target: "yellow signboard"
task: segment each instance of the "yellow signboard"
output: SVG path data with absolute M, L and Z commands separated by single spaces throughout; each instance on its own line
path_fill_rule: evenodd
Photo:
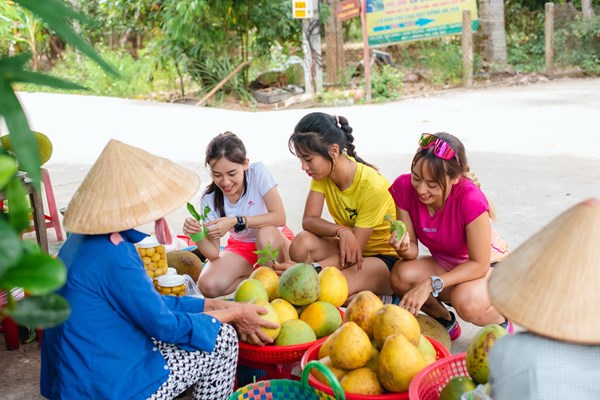
M 476 0 L 367 0 L 367 25 L 369 46 L 374 46 L 406 41 L 426 39 L 441 36 L 460 33 L 462 29 L 462 14 L 463 10 L 471 11 L 472 29 L 476 30 L 478 26 L 478 20 Z

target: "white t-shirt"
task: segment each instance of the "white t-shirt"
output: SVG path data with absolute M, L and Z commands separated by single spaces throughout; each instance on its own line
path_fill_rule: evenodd
M 231 203 L 224 195 L 224 206 L 225 216 L 254 216 L 267 213 L 268 211 L 263 198 L 267 192 L 278 184 L 262 162 L 260 162 L 250 164 L 246 173 L 246 178 L 247 184 L 246 191 L 240 199 L 235 203 Z M 217 212 L 214 205 L 214 200 L 215 192 L 203 195 L 201 202 L 201 211 L 208 205 L 212 211 L 208 215 L 208 220 L 212 220 L 222 217 Z M 248 242 L 256 242 L 256 229 L 250 228 L 238 233 L 237 234 L 232 227 L 229 232 L 232 238 L 239 241 Z M 282 230 L 283 226 L 278 228 Z

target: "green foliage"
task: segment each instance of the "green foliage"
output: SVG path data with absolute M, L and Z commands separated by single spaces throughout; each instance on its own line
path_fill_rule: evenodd
M 521 72 L 531 72 L 543 70 L 545 64 L 544 41 L 544 19 L 543 4 L 540 10 L 533 10 L 525 6 L 523 2 L 507 1 L 505 8 L 506 19 L 507 57 L 508 63 L 514 66 L 516 71 Z
M 78 93 L 86 93 L 92 95 L 128 98 L 141 98 L 168 101 L 177 85 L 177 74 L 173 65 L 159 65 L 150 51 L 145 49 L 138 52 L 138 58 L 134 59 L 129 52 L 122 50 L 111 50 L 104 48 L 100 48 L 100 53 L 104 59 L 108 61 L 119 74 L 122 79 L 114 79 L 105 73 L 103 69 L 94 62 L 85 58 L 78 58 L 74 51 L 68 51 L 62 60 L 56 63 L 50 74 L 74 81 L 86 82 L 87 87 L 76 90 L 59 90 L 28 84 L 22 84 L 18 86 L 18 90 L 25 91 L 44 91 Z M 191 90 L 195 85 L 188 84 Z
M 253 252 L 259 256 L 259 257 L 256 263 L 258 265 L 265 265 L 269 262 L 271 266 L 276 262 L 279 252 L 279 248 L 272 249 L 270 242 L 267 242 L 265 249 L 257 250 Z
M 59 296 L 50 293 L 62 286 L 66 279 L 66 271 L 63 264 L 48 254 L 40 252 L 38 246 L 28 241 L 21 240 L 20 235 L 29 225 L 29 211 L 22 176 L 15 169 L 13 164 L 6 162 L 7 153 L 0 149 L 0 155 L 3 160 L 0 164 L 1 190 L 10 204 L 8 214 L 1 210 L 0 215 L 0 290 L 7 290 L 7 305 L 0 307 L 0 317 L 7 315 L 19 323 L 31 327 L 50 327 L 61 323 L 68 317 L 70 310 L 68 303 Z M 17 82 L 51 86 L 65 89 L 82 87 L 75 84 L 56 78 L 27 70 L 25 66 L 29 59 L 29 53 L 12 57 L 0 57 L 0 115 L 8 128 L 14 155 L 18 164 L 33 181 L 34 186 L 39 190 L 41 177 L 39 149 L 35 138 L 31 131 L 23 109 L 13 89 L 13 85 Z M 42 2 L 34 0 L 15 0 L 15 2 L 42 18 L 49 27 L 98 63 L 107 71 L 113 71 L 87 43 L 75 34 L 68 20 L 86 21 L 83 17 L 75 12 L 60 0 L 46 0 Z M 18 287 L 22 288 L 32 295 L 17 303 L 12 297 L 10 289 Z
M 274 44 L 283 43 L 293 38 L 298 39 L 301 25 L 291 18 L 291 2 L 284 0 L 165 0 L 162 5 L 162 33 L 156 46 L 169 58 L 174 59 L 185 71 L 189 72 L 207 92 L 218 83 L 216 77 L 223 75 L 225 69 L 229 68 L 228 73 L 243 61 L 269 53 Z M 235 78 L 227 90 L 236 90 L 240 87 Z M 247 71 L 242 80 L 247 85 Z
M 397 68 L 390 65 L 377 66 L 379 67 L 372 68 L 371 83 L 372 97 L 373 101 L 394 100 L 400 97 L 402 93 L 403 83 L 403 72 Z
M 580 67 L 586 72 L 590 74 L 600 74 L 600 16 L 596 16 L 595 18 L 585 21 L 578 17 L 563 28 L 556 31 L 554 39 L 556 48 L 561 50 L 556 52 L 556 62 L 565 65 L 575 65 Z
M 191 203 L 188 202 L 186 206 L 188 211 L 196 220 L 202 224 L 208 220 L 208 215 L 211 210 L 209 206 L 205 206 L 202 214 L 199 214 Z M 198 233 L 190 235 L 190 237 L 194 242 L 198 242 L 208 236 L 208 228 L 204 225 L 202 225 L 202 229 Z

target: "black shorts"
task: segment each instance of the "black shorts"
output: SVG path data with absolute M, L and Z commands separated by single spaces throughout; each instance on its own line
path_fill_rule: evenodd
M 387 267 L 389 271 L 391 271 L 395 263 L 398 261 L 399 257 L 388 255 L 377 254 L 372 256 L 371 256 L 379 259 L 383 261 Z

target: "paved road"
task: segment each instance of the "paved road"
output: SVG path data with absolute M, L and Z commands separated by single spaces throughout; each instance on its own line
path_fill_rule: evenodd
M 408 170 L 420 132 L 448 131 L 461 138 L 466 145 L 471 167 L 482 183 L 482 187 L 496 203 L 500 218 L 495 228 L 515 248 L 567 208 L 588 197 L 600 197 L 600 79 L 580 80 L 559 80 L 527 86 L 450 91 L 421 98 L 410 98 L 387 104 L 322 109 L 329 113 L 346 116 L 355 130 L 355 143 L 359 155 L 380 167 L 382 173 L 391 180 Z M 217 133 L 230 130 L 241 136 L 247 146 L 250 159 L 264 161 L 278 180 L 288 214 L 288 224 L 295 232 L 299 230 L 304 200 L 308 189 L 308 178 L 301 172 L 298 161 L 287 151 L 287 140 L 295 124 L 309 109 L 254 113 L 109 98 L 41 93 L 21 93 L 20 97 L 29 116 L 32 127 L 49 135 L 54 144 L 54 154 L 47 167 L 50 171 L 59 207 L 66 205 L 92 163 L 110 138 L 115 138 L 179 162 L 198 171 L 205 185 L 209 180 L 202 160 L 206 144 Z M 463 351 L 477 328 L 465 324 L 463 337 L 454 344 L 453 353 Z M 167 217 L 172 229 L 179 232 L 186 212 L 183 208 Z

